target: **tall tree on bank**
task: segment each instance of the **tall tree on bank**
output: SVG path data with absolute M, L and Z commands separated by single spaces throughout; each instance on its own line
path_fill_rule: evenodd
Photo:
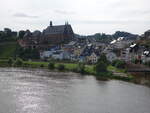
M 107 72 L 107 67 L 109 64 L 108 60 L 107 59 L 105 54 L 102 54 L 99 59 L 96 65 L 95 66 L 96 75 L 102 75 L 103 73 L 107 73 L 108 71 Z

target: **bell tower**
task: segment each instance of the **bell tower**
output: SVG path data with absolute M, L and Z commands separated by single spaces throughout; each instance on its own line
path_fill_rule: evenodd
M 50 23 L 50 27 L 54 26 L 53 25 L 51 20 Z

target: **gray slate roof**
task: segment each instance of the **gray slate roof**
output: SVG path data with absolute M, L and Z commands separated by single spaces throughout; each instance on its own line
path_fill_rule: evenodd
M 71 26 L 69 25 L 59 25 L 57 26 L 49 26 L 43 31 L 43 35 L 56 34 L 63 34 L 65 31 L 66 28 L 67 30 L 71 29 Z

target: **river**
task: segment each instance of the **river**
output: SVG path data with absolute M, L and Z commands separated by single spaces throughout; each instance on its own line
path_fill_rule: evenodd
M 121 81 L 114 80 L 106 81 L 102 81 L 96 80 L 96 78 L 92 76 L 83 76 L 78 74 L 70 73 L 65 74 L 63 73 L 49 72 L 45 70 L 35 69 L 0 68 L 0 113 L 150 113 L 150 88 L 145 86 L 135 84 Z

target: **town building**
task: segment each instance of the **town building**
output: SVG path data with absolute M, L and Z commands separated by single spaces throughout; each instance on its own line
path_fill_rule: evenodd
M 36 48 L 40 50 L 46 50 L 50 48 L 55 45 L 59 45 L 70 42 L 74 37 L 74 33 L 70 24 L 66 23 L 64 24 L 66 25 L 54 25 L 53 26 L 52 21 L 50 21 L 50 25 L 45 29 L 44 28 L 43 32 L 37 31 L 33 32 L 33 33 L 28 30 L 26 32 L 23 38 L 24 39 L 19 40 L 19 43 L 22 47 L 27 48 Z

